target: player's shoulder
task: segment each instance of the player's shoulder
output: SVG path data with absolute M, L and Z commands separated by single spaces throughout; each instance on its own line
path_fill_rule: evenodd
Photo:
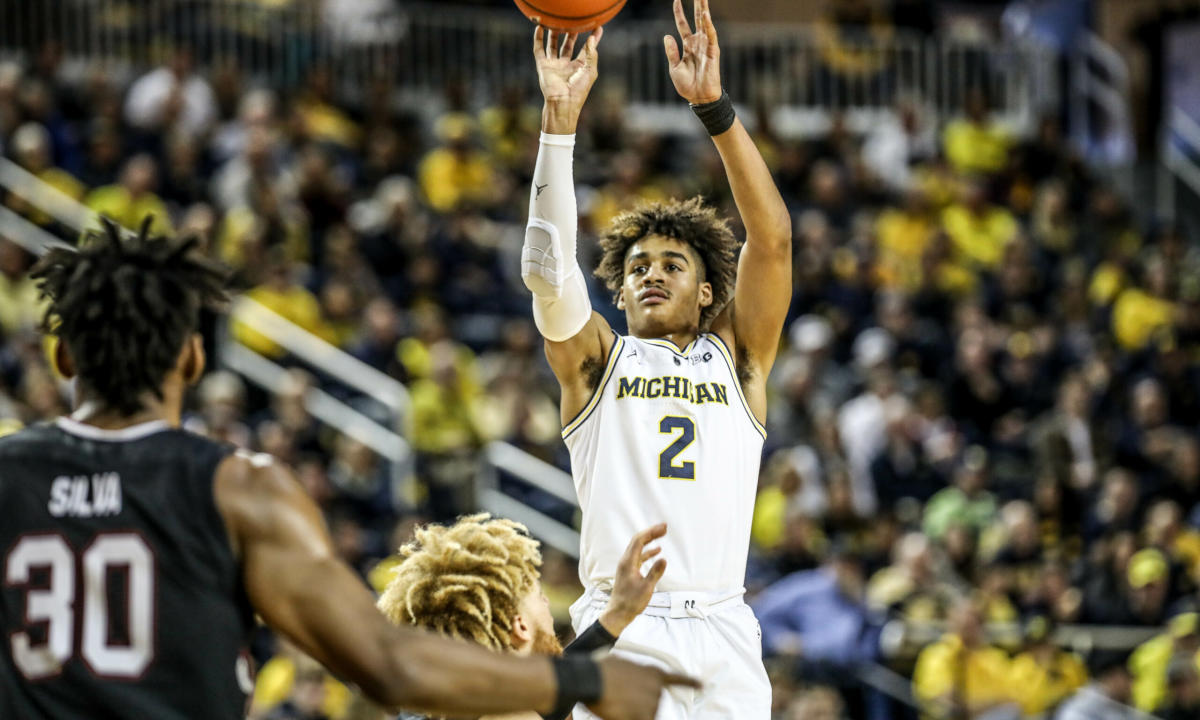
M 0 437 L 0 457 L 12 458 L 61 439 L 60 435 L 53 424 L 49 422 L 40 422 Z
M 221 462 L 217 469 L 218 494 L 228 496 L 232 495 L 247 499 L 284 495 L 297 491 L 298 485 L 295 478 L 287 466 L 272 455 L 240 449 L 236 449 Z
M 223 462 L 220 469 L 222 473 L 238 481 L 245 482 L 254 482 L 273 477 L 283 468 L 282 464 L 271 454 L 256 452 L 236 447 Z
M 154 438 L 154 445 L 161 446 L 180 446 L 199 451 L 208 451 L 217 453 L 224 456 L 233 454 L 237 451 L 237 447 L 231 443 L 215 439 L 185 428 L 169 428 Z
M 133 462 L 146 462 L 156 464 L 164 463 L 174 466 L 202 468 L 201 475 L 208 475 L 228 457 L 236 453 L 237 449 L 233 444 L 206 436 L 188 429 L 176 427 L 168 427 L 160 431 L 140 437 L 134 440 L 128 456 Z

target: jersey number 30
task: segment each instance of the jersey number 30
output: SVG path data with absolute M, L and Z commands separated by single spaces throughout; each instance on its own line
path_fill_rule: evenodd
M 659 477 L 666 479 L 674 479 L 695 480 L 695 463 L 691 461 L 683 461 L 676 464 L 676 458 L 695 441 L 695 426 L 692 418 L 676 416 L 666 416 L 660 421 L 659 432 L 663 434 L 673 434 L 678 431 L 680 435 L 659 454 Z
M 59 533 L 25 536 L 15 545 L 5 560 L 4 585 L 24 589 L 27 629 L 10 635 L 12 659 L 25 677 L 32 681 L 56 676 L 74 653 L 76 623 L 80 623 L 79 652 L 90 671 L 104 678 L 134 680 L 142 675 L 154 658 L 154 553 L 136 532 L 100 533 L 78 557 Z M 122 642 L 115 642 L 111 632 L 109 580 L 115 574 L 125 573 L 126 618 L 119 624 L 128 630 Z M 34 569 L 48 570 L 47 580 L 35 580 Z M 43 630 L 36 641 L 27 630 L 40 626 Z M 83 583 L 79 593 L 77 576 Z

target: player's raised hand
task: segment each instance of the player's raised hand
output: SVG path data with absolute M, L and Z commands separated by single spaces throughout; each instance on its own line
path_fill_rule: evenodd
M 612 636 L 617 636 L 646 608 L 657 584 L 664 574 L 667 564 L 665 559 L 658 559 L 645 576 L 640 569 L 649 560 L 661 552 L 661 547 L 646 548 L 648 544 L 665 536 L 667 529 L 666 523 L 660 523 L 636 534 L 631 540 L 618 563 L 615 575 L 613 589 L 607 605 L 599 618 L 600 623 Z
M 587 706 L 591 711 L 606 720 L 654 720 L 663 689 L 673 686 L 684 686 L 698 689 L 702 686 L 697 680 L 683 675 L 668 673 L 654 667 L 636 664 L 610 656 L 600 661 L 604 692 L 603 697 L 598 701 Z
M 664 43 L 671 79 L 678 93 L 691 104 L 703 104 L 720 99 L 722 92 L 719 70 L 719 48 L 716 30 L 711 17 L 708 0 L 693 0 L 695 32 L 690 27 L 683 8 L 682 0 L 674 0 L 674 14 L 683 52 L 673 36 L 664 36 Z
M 534 33 L 534 54 L 539 80 L 539 84 L 546 103 L 547 116 L 552 115 L 562 122 L 550 123 L 550 118 L 544 117 L 544 130 L 553 133 L 573 133 L 575 124 L 590 91 L 598 75 L 598 44 L 603 34 L 603 28 L 598 28 L 590 34 L 577 56 L 574 51 L 579 35 L 545 28 L 539 24 Z M 548 123 L 559 126 L 548 127 Z

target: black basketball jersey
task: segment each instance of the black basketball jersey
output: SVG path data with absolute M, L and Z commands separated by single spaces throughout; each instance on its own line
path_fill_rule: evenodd
M 0 718 L 25 720 L 95 718 L 173 720 L 187 718 L 222 720 L 244 717 L 247 693 L 252 689 L 246 646 L 253 619 L 225 527 L 214 500 L 214 471 L 233 449 L 158 421 L 111 432 L 62 419 L 56 423 L 35 426 L 0 440 L 0 694 Z

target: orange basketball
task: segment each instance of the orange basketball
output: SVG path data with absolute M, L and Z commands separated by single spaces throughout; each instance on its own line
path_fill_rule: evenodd
M 539 17 L 541 24 L 547 27 L 572 32 L 583 32 L 591 30 L 607 22 L 617 14 L 625 4 L 626 0 L 515 0 L 516 5 L 529 18 Z

